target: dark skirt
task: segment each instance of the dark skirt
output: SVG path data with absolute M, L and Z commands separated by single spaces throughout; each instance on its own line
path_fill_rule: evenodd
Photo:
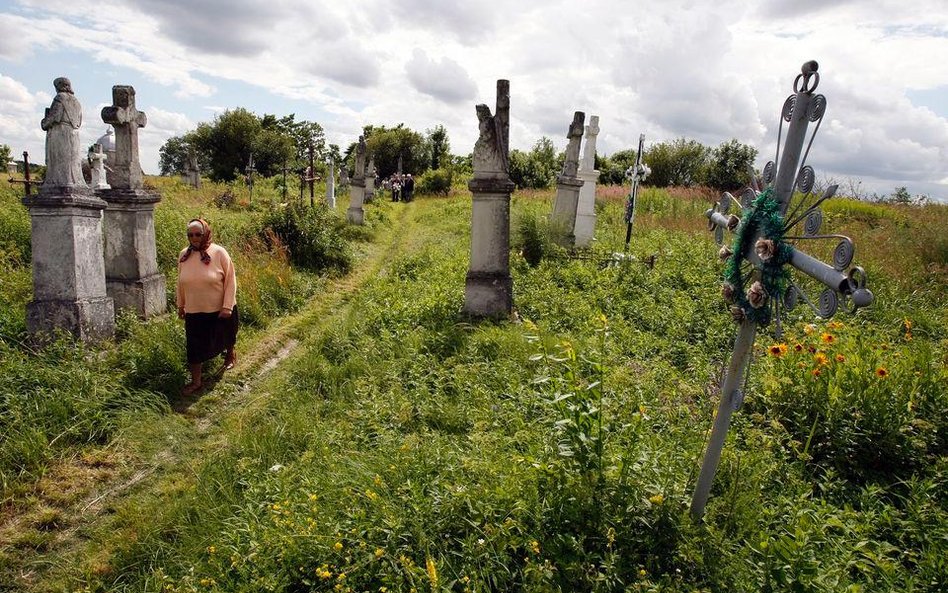
M 239 324 L 238 308 L 234 307 L 230 318 L 220 318 L 218 313 L 189 313 L 185 315 L 185 325 L 187 360 L 190 365 L 204 362 L 224 352 L 235 345 Z

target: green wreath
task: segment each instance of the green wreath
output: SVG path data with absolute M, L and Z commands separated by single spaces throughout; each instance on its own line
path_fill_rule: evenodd
M 780 203 L 773 198 L 773 188 L 768 188 L 757 197 L 749 208 L 745 209 L 732 244 L 732 252 L 728 258 L 724 273 L 725 284 L 723 290 L 726 300 L 728 296 L 739 312 L 735 311 L 735 318 L 745 317 L 761 326 L 769 324 L 772 318 L 773 308 L 770 303 L 771 299 L 783 296 L 790 282 L 790 273 L 785 267 L 792 257 L 793 247 L 784 241 L 784 219 L 780 212 Z M 764 245 L 766 257 L 761 257 L 761 264 L 754 264 L 755 270 L 746 279 L 741 276 L 741 263 L 749 249 L 757 249 L 757 244 L 751 245 L 759 231 L 761 241 L 771 241 Z M 762 287 L 764 295 L 759 294 L 760 287 L 753 287 L 758 281 Z M 755 288 L 757 294 L 749 295 L 750 288 Z M 751 287 L 744 285 L 750 279 Z

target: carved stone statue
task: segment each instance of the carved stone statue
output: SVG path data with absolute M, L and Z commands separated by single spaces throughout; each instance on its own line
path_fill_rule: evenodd
M 358 145 L 356 149 L 354 176 L 353 174 L 354 179 L 361 180 L 365 178 L 366 164 L 366 155 L 367 149 L 364 136 L 360 136 Z
M 496 111 L 496 115 L 491 115 L 490 108 L 484 104 L 476 105 L 476 111 L 479 122 L 479 137 L 474 147 L 473 158 L 474 178 L 506 178 L 508 174 L 508 145 L 509 123 L 509 88 L 504 81 L 498 81 Z
M 74 96 L 69 78 L 59 77 L 53 83 L 57 93 L 50 107 L 46 109 L 45 116 L 41 122 L 41 128 L 47 132 L 46 145 L 46 160 L 47 170 L 43 185 L 45 189 L 67 186 L 75 186 L 86 187 L 81 168 L 81 155 L 79 131 L 82 121 L 82 109 L 78 99 Z
M 581 141 L 583 135 L 585 114 L 582 112 L 577 111 L 569 128 L 567 137 L 569 141 L 565 155 L 565 160 L 562 175 L 570 177 L 575 177 L 578 170 L 579 157 Z

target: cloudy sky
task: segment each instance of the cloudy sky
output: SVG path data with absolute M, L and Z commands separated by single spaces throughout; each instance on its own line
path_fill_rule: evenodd
M 156 174 L 159 148 L 168 137 L 184 133 L 226 108 L 245 107 L 257 113 L 290 114 L 323 124 L 330 142 L 348 145 L 365 124 L 406 125 L 421 132 L 440 123 L 448 129 L 453 153 L 470 153 L 477 134 L 476 103 L 493 105 L 496 79 L 511 80 L 511 145 L 526 150 L 543 134 L 563 149 L 574 110 L 600 116 L 599 153 L 606 154 L 635 146 L 641 132 L 649 143 L 687 137 L 712 146 L 734 137 L 759 149 L 758 167 L 774 156 L 779 110 L 803 61 L 817 59 L 829 107 L 808 161 L 821 179 L 860 180 L 863 190 L 886 194 L 903 185 L 912 193 L 948 200 L 948 7 L 943 0 L 649 0 L 521 1 L 405 0 L 93 0 L 0 0 L 0 142 L 42 159 L 44 136 L 38 124 L 53 95 L 52 78 L 67 75 L 84 107 L 83 143 L 91 143 L 106 130 L 98 112 L 111 101 L 112 84 L 132 84 L 149 121 L 141 137 L 143 167 Z

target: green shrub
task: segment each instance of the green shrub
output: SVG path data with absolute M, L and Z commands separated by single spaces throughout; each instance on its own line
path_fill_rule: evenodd
M 416 188 L 417 193 L 424 194 L 447 196 L 452 188 L 454 177 L 453 170 L 441 168 L 427 171 L 417 179 Z
M 350 246 L 344 237 L 345 221 L 322 204 L 314 208 L 290 204 L 271 211 L 264 217 L 259 235 L 272 248 L 285 248 L 292 262 L 302 268 L 317 272 L 330 271 L 347 272 L 352 266 L 352 254 Z

